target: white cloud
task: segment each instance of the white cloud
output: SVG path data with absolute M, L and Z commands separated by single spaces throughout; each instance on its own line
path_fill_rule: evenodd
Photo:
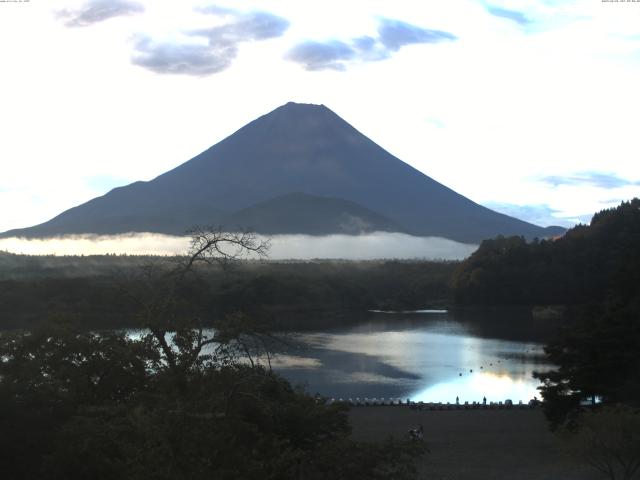
M 121 16 L 125 16 L 144 12 L 144 6 L 139 2 L 128 0 L 89 0 L 76 9 L 63 9 L 57 12 L 57 16 L 69 27 L 84 27 L 105 21 L 109 19 Z

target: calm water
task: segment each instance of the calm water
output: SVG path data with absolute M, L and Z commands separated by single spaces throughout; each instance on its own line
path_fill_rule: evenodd
M 277 371 L 294 383 L 304 385 L 309 392 L 337 398 L 374 397 L 410 398 L 416 401 L 454 403 L 457 395 L 461 402 L 481 401 L 484 396 L 490 401 L 512 400 L 525 402 L 539 394 L 536 389 L 539 384 L 532 376 L 533 370 L 542 371 L 553 368 L 542 359 L 542 344 L 525 339 L 535 337 L 535 332 L 525 331 L 518 327 L 528 320 L 511 316 L 497 319 L 488 314 L 480 319 L 477 314 L 463 316 L 434 311 L 418 313 L 392 314 L 374 313 L 367 322 L 318 332 L 303 332 L 286 335 L 286 343 L 272 364 Z

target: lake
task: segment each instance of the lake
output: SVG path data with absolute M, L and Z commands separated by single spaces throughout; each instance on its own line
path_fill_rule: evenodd
M 535 396 L 540 397 L 537 389 L 539 382 L 532 377 L 533 371 L 545 371 L 554 367 L 544 360 L 542 345 L 539 341 L 541 333 L 532 319 L 514 312 L 497 314 L 493 312 L 455 314 L 444 311 L 425 310 L 405 313 L 372 312 L 367 321 L 336 328 L 287 334 L 278 355 L 271 363 L 274 369 L 295 384 L 302 384 L 309 393 L 344 399 L 360 397 L 409 398 L 413 401 L 455 403 L 457 396 L 461 402 L 480 402 L 485 396 L 488 402 L 510 400 L 527 402 Z

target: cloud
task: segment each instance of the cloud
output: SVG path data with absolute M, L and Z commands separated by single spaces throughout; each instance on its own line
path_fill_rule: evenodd
M 64 24 L 68 27 L 83 27 L 92 25 L 114 17 L 123 16 L 144 12 L 144 6 L 140 3 L 128 0 L 89 0 L 79 8 L 74 10 L 64 9 L 56 12 L 56 16 L 64 21 Z
M 194 7 L 194 11 L 204 14 L 219 15 L 232 15 L 236 14 L 236 10 L 230 8 L 213 5 L 208 5 L 206 6 L 198 6 Z
M 307 70 L 313 71 L 322 70 L 345 70 L 346 66 L 346 61 L 351 60 L 356 56 L 356 51 L 346 43 L 336 40 L 324 43 L 312 41 L 306 41 L 295 46 L 286 54 L 285 58 L 300 64 Z
M 391 52 L 384 47 L 378 39 L 368 36 L 363 36 L 352 39 L 352 46 L 357 53 L 358 58 L 362 61 L 378 61 L 386 59 L 391 56 Z
M 231 22 L 224 25 L 205 30 L 199 30 L 190 33 L 194 35 L 207 37 L 212 45 L 218 45 L 235 44 L 247 41 L 252 41 L 265 40 L 282 36 L 289 26 L 289 21 L 281 17 L 265 12 L 256 12 L 238 16 Z
M 213 6 L 198 8 L 199 13 L 228 17 L 232 19 L 223 25 L 207 29 L 194 30 L 183 33 L 185 40 L 177 42 L 156 42 L 151 37 L 144 35 L 137 36 L 134 42 L 134 52 L 132 56 L 132 63 L 161 74 L 181 74 L 199 76 L 214 74 L 229 68 L 237 56 L 240 43 L 265 40 L 282 36 L 289 26 L 289 21 L 285 19 L 266 12 L 254 12 L 243 14 L 231 10 Z
M 487 6 L 487 11 L 492 15 L 510 20 L 524 26 L 532 23 L 530 19 L 525 15 L 521 12 L 514 10 L 506 9 L 498 7 L 491 6 Z
M 269 258 L 273 260 L 286 259 L 313 259 L 326 258 L 360 260 L 368 260 L 386 258 L 412 259 L 453 260 L 465 258 L 477 249 L 477 245 L 465 244 L 438 237 L 417 237 L 399 233 L 375 232 L 363 235 L 334 235 L 320 236 L 298 235 L 275 235 L 270 238 Z M 114 253 L 118 254 L 155 255 L 172 255 L 183 254 L 189 247 L 189 237 L 181 237 L 158 234 L 128 234 L 115 236 L 75 235 L 46 239 L 36 239 L 12 238 L 0 239 L 0 249 L 15 253 L 42 255 L 51 254 L 61 255 L 100 254 Z
M 574 217 L 562 217 L 561 212 L 545 204 L 531 205 L 521 205 L 499 202 L 487 202 L 482 204 L 486 207 L 496 211 L 543 227 L 554 226 L 573 227 L 577 222 Z
M 613 189 L 633 185 L 640 185 L 640 182 L 636 182 L 624 179 L 614 174 L 590 171 L 586 171 L 564 176 L 546 176 L 539 179 L 541 182 L 549 184 L 555 187 L 563 185 L 570 186 L 590 186 L 607 189 Z
M 237 55 L 237 47 L 233 45 L 211 45 L 163 42 L 156 42 L 147 36 L 138 36 L 134 44 L 135 52 L 132 58 L 134 64 L 162 74 L 181 74 L 201 76 L 217 73 L 229 67 Z
M 364 52 L 367 52 L 372 50 L 375 48 L 377 41 L 376 39 L 370 36 L 361 36 L 363 37 L 353 38 L 353 45 L 358 49 Z
M 378 32 L 381 43 L 388 49 L 392 51 L 396 51 L 406 45 L 412 44 L 431 43 L 437 43 L 445 41 L 453 41 L 457 39 L 456 36 L 448 32 L 437 30 L 426 29 L 411 24 L 396 20 L 384 19 L 378 28 Z
M 426 29 L 400 21 L 385 19 L 379 24 L 377 37 L 363 36 L 353 38 L 347 42 L 335 39 L 323 42 L 308 40 L 296 45 L 286 53 L 285 58 L 300 64 L 308 71 L 328 70 L 344 71 L 351 63 L 378 61 L 386 59 L 405 45 L 420 43 L 435 43 L 454 40 L 458 38 L 447 32 Z

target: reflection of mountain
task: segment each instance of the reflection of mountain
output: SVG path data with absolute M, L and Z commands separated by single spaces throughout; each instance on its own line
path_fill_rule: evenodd
M 407 393 L 415 390 L 415 385 L 420 384 L 421 377 L 413 373 L 396 367 L 379 357 L 358 352 L 349 352 L 316 345 L 310 345 L 299 339 L 288 338 L 286 352 L 295 356 L 296 361 L 287 366 L 286 361 L 276 367 L 277 371 L 294 384 L 304 384 L 311 393 L 319 392 L 324 395 L 347 398 L 363 397 L 406 397 Z M 300 365 L 302 359 L 306 359 L 305 365 Z M 320 368 L 313 368 L 309 365 L 315 365 Z
M 482 207 L 423 174 L 391 155 L 324 106 L 289 103 L 257 119 L 191 160 L 149 182 L 136 182 L 64 212 L 46 223 L 30 228 L 12 231 L 5 234 L 37 237 L 76 233 L 97 233 L 102 234 L 145 231 L 180 234 L 197 224 L 254 227 L 258 232 L 277 233 L 353 233 L 375 230 L 391 230 L 424 236 L 437 236 L 465 242 L 474 242 L 500 234 L 544 237 L 554 232 Z M 390 119 L 390 123 L 401 124 L 401 119 Z

